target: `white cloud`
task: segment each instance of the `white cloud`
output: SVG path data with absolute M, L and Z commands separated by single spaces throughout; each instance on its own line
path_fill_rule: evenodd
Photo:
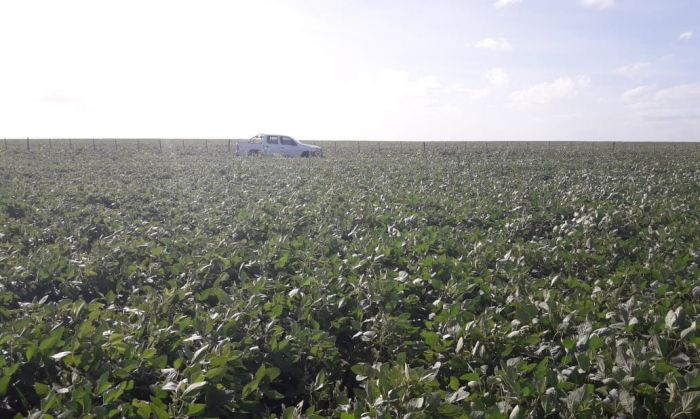
M 497 67 L 491 69 L 486 72 L 485 76 L 489 83 L 496 87 L 504 87 L 510 84 L 510 77 L 504 69 Z
M 455 93 L 460 97 L 466 97 L 470 99 L 475 101 L 486 98 L 492 94 L 491 89 L 485 87 L 481 88 L 473 88 L 465 86 L 462 82 L 451 85 L 449 90 L 454 93 Z
M 656 94 L 656 98 L 660 100 L 682 101 L 690 99 L 700 108 L 700 83 L 695 83 L 693 84 L 683 84 L 660 90 Z
M 589 86 L 591 80 L 586 76 L 578 76 L 574 77 L 561 77 L 551 82 L 538 84 L 522 90 L 516 91 L 511 93 L 510 98 L 513 105 L 521 107 L 532 105 L 545 105 L 559 99 L 576 96 L 579 91 Z
M 615 0 L 581 0 L 581 4 L 588 8 L 600 10 L 604 10 L 613 7 L 615 4 Z
M 508 51 L 512 50 L 512 47 L 508 40 L 504 38 L 499 38 L 497 39 L 488 37 L 479 41 L 474 45 L 478 48 L 500 51 Z
M 615 70 L 616 74 L 626 77 L 637 77 L 643 75 L 645 71 L 649 69 L 652 63 L 646 62 L 639 62 L 637 63 L 631 64 L 620 67 Z
M 689 31 L 683 33 L 679 36 L 678 40 L 683 41 L 687 41 L 691 40 L 693 36 L 693 32 Z
M 479 100 L 488 97 L 491 93 L 490 89 L 484 88 L 480 89 L 474 90 L 470 92 L 470 98 L 473 100 Z
M 659 89 L 651 86 L 640 86 L 622 93 L 622 97 L 624 104 L 634 111 L 636 116 L 646 121 L 692 120 L 696 123 L 700 123 L 700 83 L 689 83 Z
M 441 84 L 435 76 L 431 75 L 417 77 L 405 70 L 387 69 L 382 69 L 375 72 L 360 74 L 358 78 L 348 86 L 348 90 L 344 96 L 346 99 L 344 103 L 348 114 L 358 113 L 362 110 L 369 111 L 369 114 L 383 114 L 400 112 L 406 110 L 422 109 L 433 106 L 437 102 L 436 97 L 440 94 Z
M 496 8 L 500 8 L 499 9 L 508 7 L 515 4 L 522 3 L 522 0 L 498 0 L 492 5 Z
M 639 86 L 635 88 L 625 91 L 622 95 L 622 99 L 627 103 L 633 103 L 638 102 L 642 100 L 651 96 L 654 91 L 654 87 L 643 85 L 645 86 Z
M 494 67 L 483 73 L 483 80 L 487 82 L 489 85 L 483 85 L 483 81 L 480 86 L 469 87 L 461 83 L 457 83 L 450 86 L 448 90 L 458 95 L 458 97 L 467 98 L 473 101 L 479 101 L 486 98 L 491 97 L 497 94 L 503 94 L 503 89 L 507 87 L 510 83 L 510 76 L 505 70 L 499 67 Z

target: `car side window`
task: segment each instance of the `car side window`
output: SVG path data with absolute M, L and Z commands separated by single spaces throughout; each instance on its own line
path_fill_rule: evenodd
M 286 136 L 281 138 L 281 144 L 284 145 L 295 146 L 298 144 L 291 138 Z
M 268 139 L 268 144 L 279 144 L 279 137 L 277 136 L 269 136 Z

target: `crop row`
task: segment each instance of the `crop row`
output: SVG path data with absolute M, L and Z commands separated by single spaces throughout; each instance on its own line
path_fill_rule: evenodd
M 700 155 L 691 149 L 609 154 L 587 150 L 532 151 L 507 149 L 458 153 L 359 155 L 319 159 L 237 158 L 231 156 L 145 152 L 128 156 L 86 150 L 69 158 L 44 149 L 31 153 L 9 152 L 0 157 L 0 409 L 2 415 L 151 416 L 419 417 L 688 416 L 698 413 L 700 386 L 697 325 L 700 303 Z

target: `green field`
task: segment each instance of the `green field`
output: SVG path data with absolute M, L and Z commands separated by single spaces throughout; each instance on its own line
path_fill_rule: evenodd
M 678 417 L 698 415 L 700 404 L 700 333 L 700 149 L 692 144 L 548 143 L 429 143 L 425 151 L 421 143 L 323 143 L 326 157 L 319 159 L 237 158 L 227 153 L 227 142 L 125 142 L 71 142 L 32 142 L 29 153 L 21 140 L 0 149 L 0 416 L 50 417 L 372 417 Z

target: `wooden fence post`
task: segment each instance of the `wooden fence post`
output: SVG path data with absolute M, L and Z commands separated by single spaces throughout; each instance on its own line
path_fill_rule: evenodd
M 357 144 L 357 150 L 359 154 L 360 151 L 360 143 L 358 139 Z
M 423 153 L 427 152 L 426 151 L 426 144 L 424 140 L 423 145 Z
M 30 151 L 29 139 L 27 136 L 26 143 L 26 147 L 27 151 Z
M 96 149 L 95 139 L 93 138 L 92 140 L 93 150 L 97 150 Z
M 159 144 L 159 152 L 162 152 L 162 139 L 160 139 L 158 140 Z
M 117 140 L 115 137 L 114 141 L 115 151 L 118 151 L 118 147 Z
M 205 139 L 205 149 L 207 153 L 208 151 L 208 139 Z
M 52 149 L 52 140 L 53 139 L 49 138 L 49 148 Z
M 227 149 L 229 154 L 231 151 L 231 139 L 228 139 L 228 144 Z

